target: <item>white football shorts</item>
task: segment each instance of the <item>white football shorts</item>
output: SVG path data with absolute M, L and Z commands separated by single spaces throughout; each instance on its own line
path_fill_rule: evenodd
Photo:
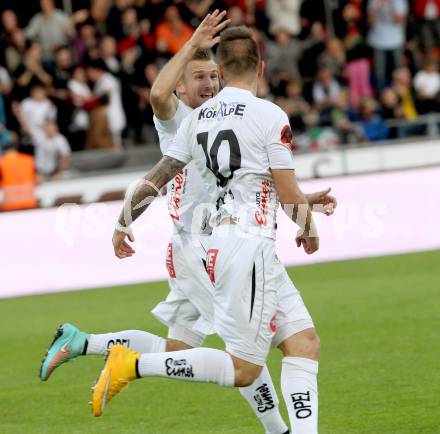
M 215 330 L 223 340 L 229 353 L 248 362 L 263 366 L 272 343 L 277 346 L 288 337 L 309 328 L 314 328 L 313 322 L 300 294 L 291 281 L 285 269 L 276 256 L 274 239 L 247 234 L 240 229 L 238 225 L 223 225 L 215 228 L 209 240 L 209 249 L 207 253 L 206 268 L 209 276 L 214 285 L 214 320 Z
M 213 303 L 213 286 L 207 274 L 205 266 L 206 250 L 204 246 L 207 236 L 198 236 L 185 233 L 173 234 L 168 246 L 166 261 L 169 276 L 168 280 L 170 291 L 165 301 L 158 304 L 152 311 L 153 315 L 160 321 L 168 327 L 168 337 L 183 342 L 194 347 L 201 346 L 206 335 L 215 333 L 213 323 L 214 312 Z

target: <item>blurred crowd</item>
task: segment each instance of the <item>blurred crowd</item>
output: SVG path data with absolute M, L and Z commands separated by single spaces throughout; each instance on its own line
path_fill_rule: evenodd
M 2 11 L 0 22 L 0 152 L 13 151 L 20 142 L 35 150 L 35 163 L 40 181 L 59 178 L 68 165 L 72 151 L 102 148 L 121 148 L 127 143 L 151 143 L 152 112 L 149 100 L 151 86 L 163 64 L 181 48 L 207 13 L 215 8 L 227 9 L 233 25 L 245 24 L 252 27 L 267 66 L 266 73 L 259 86 L 259 96 L 275 102 L 288 113 L 300 148 L 325 148 L 364 140 L 373 141 L 424 133 L 424 127 L 415 125 L 391 127 L 385 121 L 392 119 L 412 120 L 419 115 L 439 111 L 440 76 L 438 69 L 440 54 L 440 0 L 102 0 L 74 0 L 72 14 L 67 14 L 52 0 L 39 0 L 40 11 L 24 23 L 19 12 L 9 9 Z

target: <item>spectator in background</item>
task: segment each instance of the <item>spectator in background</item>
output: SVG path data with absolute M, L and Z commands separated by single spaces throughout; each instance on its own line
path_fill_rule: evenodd
M 417 31 L 421 47 L 423 47 L 427 56 L 435 54 L 438 59 L 440 52 L 440 0 L 413 0 L 413 7 L 418 27 Z M 430 53 L 433 49 L 434 53 Z
M 407 67 L 402 67 L 397 69 L 393 73 L 393 79 L 392 86 L 394 90 L 398 96 L 402 107 L 402 112 L 403 118 L 408 120 L 412 120 L 416 118 L 418 114 L 417 112 L 416 103 L 415 93 L 412 84 L 411 73 Z
M 121 19 L 121 23 L 120 34 L 116 36 L 118 43 L 117 50 L 119 54 L 123 53 L 126 50 L 136 46 L 141 33 L 140 28 L 140 24 L 138 18 L 137 10 L 133 7 L 129 7 L 122 12 Z
M 281 30 L 287 31 L 292 36 L 298 36 L 301 30 L 300 17 L 300 12 L 301 0 L 266 0 L 266 12 L 270 21 L 269 31 L 272 35 L 276 35 Z
M 383 89 L 380 95 L 380 102 L 382 107 L 381 110 L 381 116 L 386 120 L 390 119 L 399 118 L 403 117 L 403 113 L 401 105 L 399 101 L 399 98 L 397 94 L 394 89 L 389 87 Z
M 122 24 L 122 15 L 132 4 L 132 0 L 115 0 L 113 5 L 110 9 L 108 14 L 107 19 L 106 25 L 107 33 L 113 36 L 118 40 L 123 33 Z
M 88 102 L 92 100 L 93 95 L 88 85 L 86 73 L 83 67 L 76 67 L 73 72 L 71 79 L 68 82 L 67 86 L 69 93 L 69 97 L 75 107 L 70 127 L 71 137 L 71 147 L 73 151 L 83 150 L 86 138 L 86 133 L 90 125 L 88 112 L 84 108 Z
M 38 42 L 41 44 L 45 61 L 49 61 L 53 59 L 53 52 L 57 47 L 68 44 L 70 39 L 74 34 L 74 29 L 71 20 L 67 14 L 55 8 L 54 0 L 40 0 L 40 6 L 42 11 L 34 16 L 31 20 L 25 32 L 29 38 Z
M 36 208 L 38 204 L 35 192 L 36 180 L 36 175 L 34 159 L 31 155 L 24 154 L 18 151 L 17 141 L 13 140 L 4 147 L 4 152 L 2 156 L 0 154 L 0 185 L 3 195 L 3 200 L 0 206 L 1 211 L 10 211 L 24 209 Z
M 331 38 L 326 41 L 326 48 L 324 52 L 319 56 L 318 60 L 318 64 L 324 64 L 328 66 L 332 71 L 333 75 L 339 80 L 343 80 L 345 72 L 346 56 L 343 44 L 341 40 L 337 38 Z
M 48 71 L 52 78 L 52 86 L 48 93 L 57 108 L 57 123 L 62 134 L 69 135 L 69 127 L 72 119 L 73 109 L 70 99 L 67 84 L 72 74 L 74 66 L 73 56 L 69 47 L 63 46 L 55 49 L 54 59 L 55 61 Z
M 15 85 L 13 92 L 16 99 L 21 100 L 28 96 L 32 87 L 37 84 L 41 84 L 45 86 L 50 86 L 52 83 L 52 78 L 44 68 L 42 62 L 42 53 L 41 46 L 36 43 L 31 43 L 25 54 L 22 64 L 14 71 Z
M 54 64 L 48 71 L 52 77 L 52 84 L 55 89 L 66 89 L 68 80 L 70 79 L 74 66 L 73 58 L 72 53 L 69 47 L 65 46 L 61 46 L 54 51 Z
M 302 43 L 303 51 L 301 61 L 299 65 L 301 74 L 304 77 L 311 78 L 315 77 L 317 70 L 317 63 L 316 61 L 325 49 L 325 44 L 326 36 L 324 27 L 321 22 L 314 22 L 310 29 L 310 33 Z
M 303 97 L 303 85 L 301 79 L 297 78 L 291 78 L 286 85 L 286 90 L 285 109 L 290 121 L 291 126 L 294 131 L 301 133 L 305 132 L 308 122 L 307 117 L 312 113 L 312 108 L 308 102 Z
M 87 22 L 83 22 L 77 26 L 77 36 L 73 40 L 72 46 L 73 44 L 77 64 L 82 65 L 89 60 L 95 60 L 99 57 L 98 44 L 98 40 L 95 27 L 91 24 Z
M 95 113 L 98 122 L 103 130 L 108 129 L 111 134 L 111 148 L 122 148 L 122 132 L 126 125 L 126 120 L 123 108 L 121 94 L 121 87 L 119 82 L 111 73 L 107 72 L 105 64 L 102 60 L 97 60 L 87 65 L 87 72 L 89 80 L 94 83 L 93 94 L 98 100 L 103 98 L 109 102 L 100 107 L 105 109 L 100 110 Z M 95 131 L 92 135 L 92 143 L 89 143 L 89 147 L 101 147 L 100 140 L 100 134 Z M 97 127 L 93 120 L 91 120 L 91 127 Z M 101 116 L 102 111 L 104 112 L 105 120 Z
M 383 89 L 380 95 L 380 114 L 383 119 L 386 120 L 401 118 L 403 117 L 403 112 L 402 107 L 400 103 L 399 98 L 395 91 L 391 87 Z M 395 139 L 398 135 L 398 128 L 392 126 L 389 130 L 389 139 Z
M 49 118 L 44 120 L 43 125 L 36 125 L 32 123 L 25 117 L 23 108 L 18 104 L 14 104 L 13 111 L 23 130 L 27 132 L 30 136 L 35 149 L 35 158 L 36 168 L 41 181 L 54 180 L 60 179 L 70 163 L 71 150 L 68 141 L 63 135 L 59 133 L 58 127 L 55 121 Z
M 374 141 L 387 140 L 389 133 L 389 131 L 383 120 L 381 116 L 376 113 L 377 103 L 373 98 L 365 98 L 360 101 L 359 106 L 359 112 L 361 116 L 361 126 L 363 134 L 363 139 L 370 141 Z
M 100 34 L 104 34 L 108 33 L 107 30 L 107 25 L 106 25 L 112 1 L 110 0 L 91 0 L 90 5 L 90 9 L 82 9 L 78 10 L 73 14 L 72 18 L 74 25 L 88 21 L 88 22 L 93 23 L 97 30 Z
M 423 69 L 416 74 L 413 82 L 417 97 L 419 110 L 423 114 L 431 112 L 440 112 L 440 107 L 439 100 L 440 94 L 440 75 L 438 69 L 438 64 L 433 60 L 429 60 L 425 62 Z
M 166 53 L 173 55 L 177 53 L 190 38 L 194 32 L 193 28 L 183 21 L 176 6 L 172 5 L 166 9 L 164 19 L 156 28 L 157 48 L 160 53 Z
M 20 65 L 25 55 L 26 51 L 26 42 L 27 42 L 25 33 L 21 29 L 17 29 L 12 32 L 9 42 L 5 49 L 4 53 L 5 63 L 9 71 L 13 73 Z
M 243 11 L 239 6 L 235 5 L 231 6 L 228 10 L 228 18 L 231 19 L 231 26 L 237 26 L 244 25 L 245 23 L 245 15 Z
M 270 76 L 276 74 L 282 79 L 287 79 L 291 77 L 299 77 L 298 63 L 302 53 L 301 45 L 291 37 L 288 31 L 279 29 L 275 36 L 275 42 L 273 43 L 269 42 L 269 46 L 267 52 L 267 75 Z
M 5 51 L 10 43 L 11 37 L 13 33 L 17 30 L 19 30 L 19 26 L 17 16 L 15 12 L 11 10 L 7 9 L 7 10 L 3 11 L 1 15 L 1 20 L 0 43 L 0 62 L 5 62 Z
M 382 89 L 390 79 L 387 68 L 388 60 L 392 65 L 390 71 L 403 66 L 403 49 L 405 42 L 405 28 L 408 6 L 406 0 L 369 0 L 368 5 L 368 19 L 370 26 L 368 41 L 373 50 L 373 56 L 374 70 L 378 88 Z
M 121 69 L 120 61 L 117 56 L 117 44 L 115 38 L 111 36 L 107 35 L 102 37 L 99 46 L 99 50 L 100 58 L 104 61 L 109 72 L 115 75 L 118 75 Z
M 321 65 L 318 70 L 317 77 L 313 86 L 313 101 L 317 110 L 320 112 L 320 123 L 326 125 L 330 124 L 331 118 L 330 119 L 331 111 L 336 107 L 337 107 L 341 92 L 343 92 L 342 87 L 333 75 L 331 68 L 326 65 Z
M 25 130 L 29 131 L 36 128 L 42 128 L 44 124 L 47 120 L 51 120 L 55 121 L 57 116 L 57 110 L 53 103 L 48 99 L 46 89 L 41 85 L 37 84 L 32 87 L 30 97 L 24 99 L 20 105 L 20 115 L 22 120 L 26 126 Z
M 143 123 L 152 136 L 157 137 L 153 125 L 153 112 L 150 100 L 151 88 L 159 73 L 159 68 L 155 63 L 151 63 L 144 66 L 143 71 L 143 75 L 138 79 L 137 84 L 138 106 L 138 110 L 141 116 Z M 135 132 L 138 137 L 138 140 L 141 139 L 142 131 Z
M 352 0 L 345 5 L 342 11 L 342 18 L 345 25 L 344 43 L 346 54 L 346 65 L 345 76 L 348 84 L 350 105 L 353 109 L 357 109 L 360 98 L 370 97 L 374 94 L 370 82 L 371 71 L 370 58 L 370 54 L 362 31 L 363 15 L 362 4 L 357 0 Z

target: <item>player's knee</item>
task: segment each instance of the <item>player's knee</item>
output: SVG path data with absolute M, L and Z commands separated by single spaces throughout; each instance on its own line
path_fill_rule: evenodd
M 258 378 L 262 371 L 262 367 L 245 361 L 232 356 L 233 361 L 234 365 L 235 377 L 235 387 L 245 387 L 250 385 Z
M 165 351 L 168 352 L 179 351 L 188 349 L 192 349 L 193 347 L 181 341 L 176 340 L 167 338 L 166 346 Z
M 319 360 L 320 352 L 320 338 L 316 333 L 314 329 L 308 329 L 290 337 L 281 343 L 279 347 L 283 353 L 287 357 L 300 357 L 309 358 L 315 360 Z
M 238 387 L 245 387 L 249 386 L 254 383 L 254 382 L 259 376 L 261 372 L 261 368 L 259 369 L 243 369 L 235 370 L 235 386 Z

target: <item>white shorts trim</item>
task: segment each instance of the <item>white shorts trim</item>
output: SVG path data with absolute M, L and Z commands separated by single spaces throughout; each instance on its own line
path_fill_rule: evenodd
M 310 319 L 301 320 L 292 322 L 281 325 L 277 330 L 274 336 L 272 341 L 272 345 L 276 347 L 280 345 L 283 341 L 292 336 L 307 329 L 314 329 L 314 322 Z
M 178 325 L 169 326 L 167 338 L 175 340 L 180 341 L 192 347 L 201 347 L 205 338 L 205 335 L 197 333 L 185 327 Z

